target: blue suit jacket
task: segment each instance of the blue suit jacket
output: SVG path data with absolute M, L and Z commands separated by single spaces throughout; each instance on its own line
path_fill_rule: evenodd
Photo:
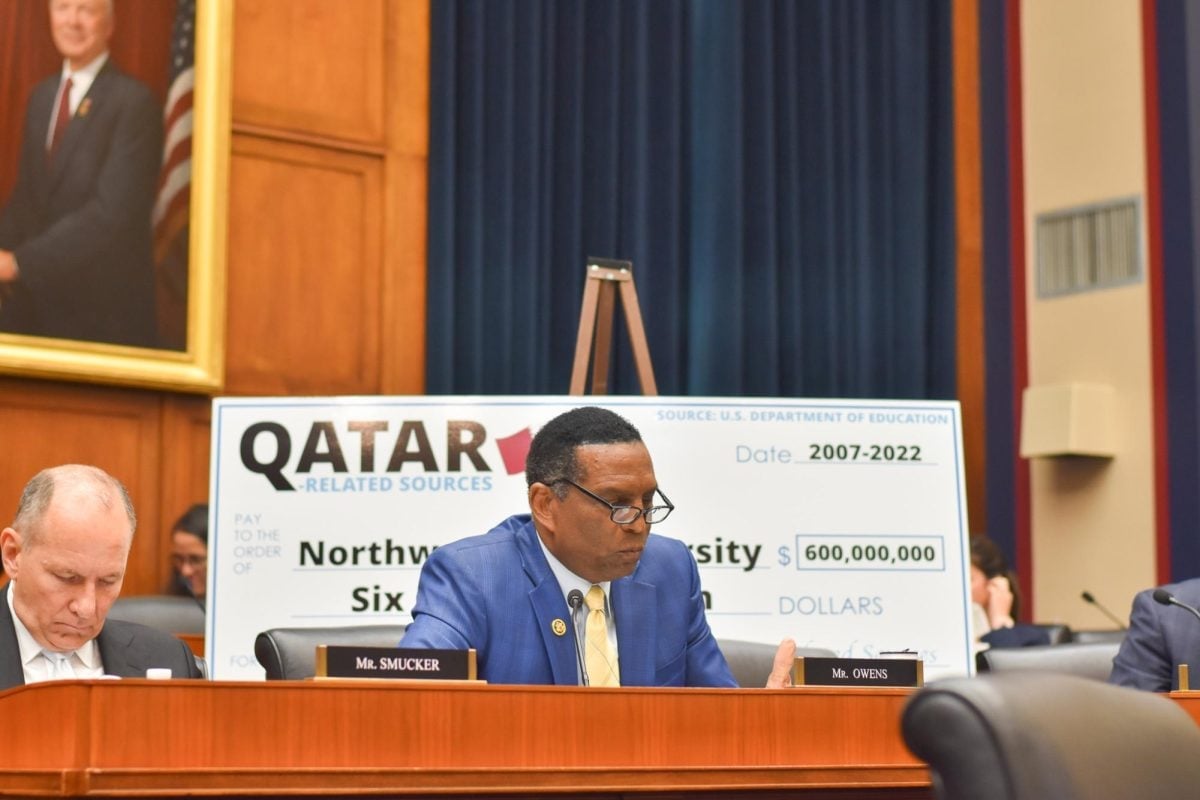
M 1161 605 L 1154 601 L 1152 589 L 1137 593 L 1133 603 L 1129 630 L 1115 658 L 1109 681 L 1118 685 L 1145 690 L 1163 692 L 1177 689 L 1177 665 L 1185 662 L 1194 670 L 1200 667 L 1200 621 L 1183 608 Z M 1200 578 L 1162 587 L 1181 601 L 1194 607 L 1200 604 Z
M 412 622 L 400 643 L 405 647 L 459 649 L 476 648 L 480 677 L 492 683 L 577 685 L 577 656 L 568 606 L 542 550 L 529 514 L 509 518 L 487 533 L 437 548 L 422 569 Z M 737 686 L 707 623 L 696 564 L 683 542 L 651 534 L 636 570 L 629 576 L 612 582 L 611 601 L 617 630 L 620 676 L 622 686 Z M 556 620 L 566 623 L 566 633 L 555 634 Z

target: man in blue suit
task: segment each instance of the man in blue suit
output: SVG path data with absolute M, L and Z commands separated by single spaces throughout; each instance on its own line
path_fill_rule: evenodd
M 663 521 L 674 507 L 658 487 L 650 455 L 635 426 L 610 410 L 590 407 L 571 410 L 548 422 L 533 440 L 525 465 L 530 513 L 510 517 L 489 532 L 437 548 L 423 567 L 412 619 L 400 646 L 421 648 L 476 649 L 480 677 L 492 683 L 647 686 L 737 686 L 706 620 L 697 566 L 683 542 L 650 534 L 651 524 Z M 591 658 L 592 634 L 584 644 L 579 619 L 604 611 L 598 637 L 607 640 L 605 681 L 599 680 Z M 786 686 L 795 642 L 782 643 L 768 686 Z M 600 598 L 584 607 L 583 597 Z
M 1185 609 L 1160 604 L 1154 600 L 1154 588 L 1137 593 L 1133 603 L 1129 629 L 1114 661 L 1109 683 L 1150 691 L 1165 692 L 1177 689 L 1177 668 L 1179 664 L 1188 664 L 1195 668 L 1200 666 L 1200 621 Z M 1200 578 L 1161 587 L 1181 602 L 1194 607 L 1200 604 Z

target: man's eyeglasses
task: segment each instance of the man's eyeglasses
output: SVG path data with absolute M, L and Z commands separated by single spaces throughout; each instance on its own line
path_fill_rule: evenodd
M 660 496 L 665 504 L 643 508 L 631 505 L 617 505 L 610 502 L 571 480 L 565 478 L 561 478 L 552 483 L 567 483 L 593 499 L 609 507 L 611 511 L 610 517 L 613 522 L 620 525 L 628 525 L 633 523 L 640 517 L 644 517 L 647 524 L 651 525 L 664 521 L 674 509 L 674 504 L 656 487 L 655 492 Z

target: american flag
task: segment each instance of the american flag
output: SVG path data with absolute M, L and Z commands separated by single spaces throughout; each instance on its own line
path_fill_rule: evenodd
M 178 0 L 172 35 L 169 86 L 164 112 L 164 151 L 153 215 L 155 259 L 159 269 L 160 301 L 163 289 L 177 303 L 181 302 L 186 309 L 188 236 L 193 118 L 195 0 Z

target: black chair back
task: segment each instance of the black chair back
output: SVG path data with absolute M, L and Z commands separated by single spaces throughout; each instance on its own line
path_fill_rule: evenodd
M 719 639 L 718 644 L 739 686 L 744 687 L 763 687 L 773 667 L 778 645 L 731 639 Z M 832 650 L 810 647 L 797 647 L 796 657 L 833 657 L 837 654 Z
M 1077 643 L 1069 642 L 1064 644 L 1013 648 L 992 648 L 979 652 L 976 657 L 977 669 L 981 672 L 996 672 L 1022 670 L 1035 670 L 1070 674 L 1099 681 L 1107 681 L 1112 668 L 1112 662 L 1119 648 L 1119 643 L 1109 642 Z
M 112 605 L 108 614 L 108 618 L 138 623 L 174 634 L 202 635 L 205 631 L 205 612 L 194 598 L 184 596 L 162 595 L 143 595 L 137 596 L 119 597 Z
M 268 680 L 301 680 L 311 678 L 315 675 L 316 663 L 316 649 L 318 645 L 379 647 L 396 647 L 404 633 L 406 626 L 398 625 L 379 625 L 301 628 L 276 628 L 259 633 L 255 642 L 255 656 L 264 669 Z
M 1071 629 L 1068 625 L 1061 623 L 1032 623 L 1031 626 L 1041 630 L 1047 635 L 1048 644 L 1052 645 L 1065 643 L 1073 640 L 1073 634 Z
M 1124 641 L 1126 630 L 1122 629 L 1105 629 L 1101 630 L 1077 630 L 1072 632 L 1071 642 L 1076 643 L 1091 643 L 1102 642 L 1115 643 L 1119 644 Z
M 1155 694 L 1117 687 L 1074 676 L 1050 673 L 1017 672 L 937 681 L 914 693 L 901 715 L 904 740 L 915 755 L 929 764 L 935 796 L 942 800 L 1111 800 L 1195 797 L 1200 783 L 1200 729 L 1176 703 Z

